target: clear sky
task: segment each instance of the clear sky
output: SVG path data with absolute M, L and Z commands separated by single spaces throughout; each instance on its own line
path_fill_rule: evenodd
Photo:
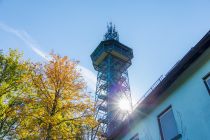
M 197 43 L 205 34 L 210 28 L 210 0 L 174 0 L 121 0 L 34 0 L 0 0 L 0 48 L 6 51 L 10 48 L 16 48 L 24 52 L 24 57 L 29 58 L 33 61 L 43 61 L 47 53 L 53 51 L 63 56 L 66 55 L 73 59 L 80 60 L 80 63 L 91 90 L 94 88 L 95 77 L 96 73 L 92 66 L 90 55 L 103 38 L 103 36 L 106 31 L 106 24 L 111 21 L 115 24 L 120 36 L 120 42 L 132 48 L 134 52 L 133 64 L 129 69 L 129 74 L 131 89 L 134 100 L 138 100 L 162 74 L 164 75 L 175 63 L 185 55 L 187 51 Z

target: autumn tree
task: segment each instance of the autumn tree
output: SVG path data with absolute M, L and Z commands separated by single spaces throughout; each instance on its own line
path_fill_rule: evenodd
M 19 121 L 16 131 L 20 139 L 41 139 L 45 140 L 60 139 L 82 139 L 84 135 L 85 129 L 87 127 L 92 127 L 96 124 L 93 115 L 94 111 L 93 106 L 93 102 L 91 102 L 90 97 L 88 93 L 87 94 L 85 88 L 86 86 L 84 80 L 83 80 L 77 67 L 78 62 L 69 60 L 68 57 L 61 57 L 58 55 L 52 54 L 52 59 L 48 62 L 40 64 L 40 63 L 33 64 L 31 67 L 31 78 L 32 86 L 31 91 L 27 94 L 20 97 L 24 104 L 21 109 L 18 113 Z
M 16 116 L 16 112 L 20 106 L 20 101 L 18 101 L 18 97 L 22 94 L 27 91 L 27 86 L 29 82 L 26 81 L 28 75 L 29 77 L 29 70 L 28 63 L 22 59 L 22 54 L 21 54 L 16 50 L 14 50 L 10 49 L 8 53 L 9 54 L 3 54 L 2 50 L 0 53 L 0 139 L 4 139 L 5 137 L 10 138 L 15 134 L 16 122 L 17 124 L 18 117 Z

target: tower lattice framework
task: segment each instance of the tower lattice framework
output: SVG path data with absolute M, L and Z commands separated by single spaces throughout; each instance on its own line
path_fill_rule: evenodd
M 92 62 L 95 70 L 98 71 L 95 97 L 96 107 L 96 111 L 95 116 L 100 124 L 94 129 L 93 134 L 91 139 L 97 139 L 108 138 L 126 117 L 130 113 L 128 110 L 124 111 L 119 109 L 119 105 L 118 105 L 121 100 L 126 100 L 129 104 L 130 108 L 132 108 L 132 103 L 130 89 L 128 73 L 127 69 L 131 64 L 131 60 L 133 57 L 133 53 L 132 49 L 126 46 L 119 42 L 119 36 L 112 24 L 108 25 L 108 30 L 104 37 L 104 41 L 101 42 L 91 55 Z

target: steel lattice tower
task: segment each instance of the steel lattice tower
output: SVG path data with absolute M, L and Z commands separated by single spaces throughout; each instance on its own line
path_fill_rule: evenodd
M 92 139 L 101 139 L 101 137 L 108 138 L 115 129 L 125 118 L 129 113 L 128 111 L 123 111 L 119 109 L 118 105 L 119 101 L 123 99 L 128 101 L 131 108 L 132 108 L 132 104 L 131 97 L 129 82 L 128 73 L 127 69 L 131 64 L 131 60 L 133 57 L 133 53 L 132 49 L 120 43 L 118 34 L 111 23 L 107 26 L 108 30 L 104 37 L 104 41 L 101 42 L 91 55 L 92 62 L 95 70 L 98 71 L 95 97 L 96 105 L 96 112 L 95 116 L 101 124 L 93 131 Z

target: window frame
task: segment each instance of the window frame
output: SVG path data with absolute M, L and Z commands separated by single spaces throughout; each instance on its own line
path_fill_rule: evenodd
M 139 133 L 137 133 L 128 140 L 135 140 L 137 137 L 138 139 L 139 140 Z
M 210 78 L 210 72 L 209 72 L 202 78 L 207 90 L 210 96 L 210 86 L 208 86 L 207 82 L 207 78 Z
M 157 117 L 159 129 L 161 137 L 161 140 L 166 140 L 164 138 L 162 129 L 161 124 L 161 119 L 160 119 L 163 114 L 164 114 L 171 109 L 171 110 L 173 114 L 175 123 L 176 123 L 175 117 L 173 112 L 172 105 L 170 105 L 160 113 Z M 182 136 L 180 133 L 179 135 L 178 128 L 177 129 L 177 135 L 173 137 L 175 138 L 172 138 L 172 140 L 176 140 L 182 137 Z M 177 127 L 177 123 L 176 126 Z

